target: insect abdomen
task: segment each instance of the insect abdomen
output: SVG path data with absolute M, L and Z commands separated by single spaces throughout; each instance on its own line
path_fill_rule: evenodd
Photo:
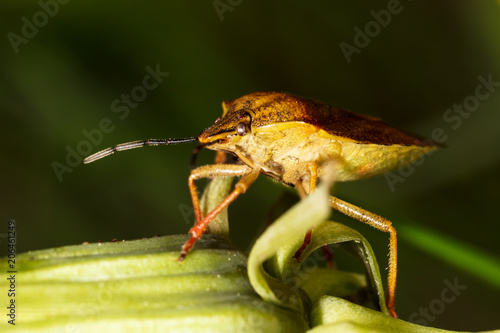
M 430 146 L 422 147 L 416 146 L 394 145 L 360 144 L 358 143 L 345 142 L 342 145 L 342 151 L 339 157 L 339 168 L 338 181 L 347 181 L 360 179 L 382 174 L 409 164 L 413 162 L 425 154 L 437 148 Z

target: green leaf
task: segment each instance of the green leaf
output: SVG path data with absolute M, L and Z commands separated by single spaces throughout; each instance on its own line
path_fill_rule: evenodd
M 301 271 L 304 260 L 317 249 L 328 244 L 339 244 L 341 249 L 345 250 L 363 263 L 369 283 L 371 299 L 384 313 L 388 313 L 386 309 L 383 286 L 375 256 L 371 247 L 364 237 L 356 231 L 339 223 L 325 221 L 330 212 L 328 201 L 329 195 L 328 182 L 320 185 L 316 191 L 293 207 L 273 223 L 256 242 L 250 253 L 248 267 L 250 281 L 257 292 L 266 300 L 304 312 L 304 305 L 299 288 L 303 289 L 308 295 L 310 301 L 315 302 L 323 295 L 350 296 L 354 295 L 367 285 L 359 275 L 333 270 L 319 270 L 320 263 L 326 260 L 322 257 L 316 257 L 309 261 L 307 267 Z M 302 254 L 302 262 L 298 262 L 293 256 L 303 243 L 306 232 L 313 228 L 311 242 Z
M 337 222 L 328 221 L 323 223 L 313 230 L 311 243 L 304 252 L 303 256 L 308 256 L 315 250 L 326 244 L 338 244 L 338 248 L 350 254 L 363 265 L 368 283 L 371 301 L 383 312 L 388 314 L 385 302 L 385 297 L 383 284 L 380 273 L 379 267 L 374 253 L 369 243 L 360 233 L 355 230 Z M 341 296 L 343 295 L 327 292 L 331 288 L 337 288 L 337 284 L 329 277 L 325 277 L 323 284 L 324 294 L 336 296 Z M 346 281 L 346 283 L 356 283 L 354 276 L 350 281 Z M 333 271 L 330 275 L 335 275 Z M 313 301 L 317 301 L 316 297 Z
M 403 332 L 408 333 L 438 333 L 453 332 L 445 330 L 427 327 L 418 325 L 394 318 L 377 311 L 366 308 L 336 297 L 324 296 L 315 305 L 312 310 L 311 317 L 311 323 L 314 328 L 308 331 L 308 333 L 331 333 L 335 332 L 350 333 L 399 333 Z M 500 331 L 490 331 L 494 333 Z
M 195 249 L 181 265 L 177 260 L 182 244 L 188 239 L 188 235 L 159 237 L 141 240 L 71 246 L 19 254 L 17 258 L 18 267 L 16 291 L 17 326 L 2 323 L 4 332 L 20 329 L 44 331 L 92 331 L 96 330 L 131 331 L 143 330 L 148 331 L 232 332 L 243 330 L 254 332 L 280 331 L 305 332 L 307 325 L 298 312 L 265 302 L 251 289 L 246 272 L 246 257 L 220 238 L 212 235 L 206 235 L 196 243 Z M 9 290 L 5 278 L 0 284 L 1 290 Z
M 468 273 L 477 277 L 499 289 L 500 289 L 500 258 L 468 243 L 437 231 L 414 224 L 398 225 L 398 230 L 400 237 L 417 247 L 422 251 L 426 252 L 435 257 L 439 258 L 449 264 L 459 268 Z
M 303 306 L 300 294 L 296 286 L 293 286 L 280 280 L 278 276 L 273 277 L 264 270 L 263 264 L 269 259 L 276 255 L 280 249 L 289 249 L 294 240 L 301 238 L 303 239 L 307 231 L 322 222 L 328 217 L 330 210 L 328 203 L 328 187 L 330 184 L 325 184 L 320 185 L 314 193 L 301 201 L 290 209 L 271 225 L 266 230 L 257 240 L 250 253 L 248 261 L 248 271 L 250 282 L 258 294 L 265 300 L 303 312 Z M 287 269 L 289 261 L 286 257 L 283 261 L 283 270 Z M 282 261 L 278 260 L 274 261 L 279 265 Z

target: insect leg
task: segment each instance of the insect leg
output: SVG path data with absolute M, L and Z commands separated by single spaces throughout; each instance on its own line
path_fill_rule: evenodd
M 245 165 L 209 165 L 200 167 L 192 171 L 188 181 L 193 202 L 196 220 L 196 224 L 189 231 L 192 235 L 190 239 L 184 244 L 178 261 L 182 261 L 195 243 L 197 239 L 199 239 L 210 222 L 216 216 L 241 194 L 246 192 L 247 188 L 254 182 L 260 173 L 260 168 L 252 169 Z M 212 178 L 223 177 L 240 176 L 244 176 L 236 183 L 234 190 L 209 214 L 202 218 L 199 200 L 194 180 L 201 178 Z
M 188 179 L 188 183 L 192 200 L 196 223 L 200 223 L 202 216 L 197 189 L 195 184 L 195 180 L 203 178 L 213 178 L 228 177 L 241 176 L 245 174 L 250 173 L 252 169 L 245 165 L 205 165 L 192 170 L 190 175 Z
M 309 194 L 313 192 L 315 190 L 317 182 L 317 178 L 318 164 L 314 162 L 311 162 L 307 164 L 307 170 L 309 171 L 310 177 L 309 188 L 308 192 Z
M 389 268 L 388 276 L 387 307 L 392 317 L 398 318 L 394 309 L 395 305 L 395 294 L 397 275 L 397 235 L 395 229 L 390 221 L 366 210 L 346 202 L 335 197 L 331 196 L 329 202 L 331 207 L 351 217 L 369 225 L 381 231 L 388 232 L 390 237 Z
M 215 162 L 217 164 L 223 164 L 226 160 L 226 153 L 221 151 L 217 151 L 216 153 L 216 157 Z

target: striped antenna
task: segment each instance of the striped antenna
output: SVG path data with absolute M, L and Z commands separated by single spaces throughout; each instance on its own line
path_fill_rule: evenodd
M 141 141 L 142 140 L 125 143 L 119 144 L 113 147 L 108 148 L 100 151 L 84 159 L 84 163 L 87 164 L 95 161 L 110 155 L 118 151 L 122 151 L 131 149 L 138 148 L 145 146 L 149 146 L 170 145 L 186 143 L 196 141 L 199 139 L 195 137 L 188 137 L 190 138 L 174 139 L 152 139 Z

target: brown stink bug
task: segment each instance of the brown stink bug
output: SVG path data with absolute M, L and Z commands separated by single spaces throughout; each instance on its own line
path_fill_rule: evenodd
M 184 244 L 179 260 L 184 259 L 196 241 L 201 237 L 211 220 L 248 188 L 261 173 L 286 185 L 297 188 L 300 195 L 304 196 L 314 191 L 318 179 L 322 178 L 326 163 L 335 159 L 337 167 L 336 181 L 350 181 L 381 174 L 408 164 L 430 151 L 436 149 L 436 145 L 430 141 L 421 140 L 387 125 L 372 117 L 360 115 L 317 101 L 286 93 L 270 92 L 259 92 L 244 96 L 232 101 L 223 102 L 223 115 L 196 138 L 137 141 L 121 144 L 101 151 L 85 159 L 85 163 L 89 163 L 118 151 L 150 145 L 166 145 L 198 141 L 202 147 L 234 155 L 243 163 L 239 164 L 218 164 L 202 166 L 192 170 L 188 182 L 197 224 L 190 229 L 191 238 Z M 390 242 L 387 306 L 391 314 L 396 317 L 394 309 L 397 271 L 397 241 L 396 232 L 390 221 L 356 206 L 331 196 L 329 202 L 331 207 L 349 216 L 389 234 Z M 202 178 L 232 177 L 241 177 L 230 194 L 208 215 L 202 216 L 195 180 Z M 307 233 L 303 245 L 294 256 L 298 259 L 308 243 L 311 233 Z

